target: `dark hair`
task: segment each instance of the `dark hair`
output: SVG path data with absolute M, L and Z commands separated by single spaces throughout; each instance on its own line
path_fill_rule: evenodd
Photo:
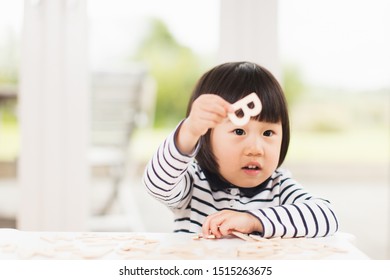
M 213 68 L 204 74 L 199 80 L 195 87 L 189 102 L 187 110 L 187 118 L 191 110 L 192 104 L 201 94 L 210 93 L 220 96 L 228 102 L 233 103 L 253 92 L 256 92 L 262 103 L 262 111 L 255 119 L 272 123 L 281 122 L 283 135 L 278 166 L 282 164 L 286 156 L 289 144 L 290 134 L 288 111 L 287 104 L 282 88 L 274 76 L 266 69 L 254 63 L 248 62 L 232 62 L 222 64 Z M 202 169 L 219 175 L 219 169 L 218 164 L 212 152 L 210 142 L 210 129 L 200 140 L 201 145 L 198 153 L 196 159 Z

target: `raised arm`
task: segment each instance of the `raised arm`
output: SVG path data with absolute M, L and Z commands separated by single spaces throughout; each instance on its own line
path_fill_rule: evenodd
M 186 172 L 196 153 L 197 143 L 199 142 L 199 138 L 207 132 L 209 128 L 212 128 L 225 119 L 230 108 L 230 104 L 220 97 L 213 94 L 204 94 L 194 101 L 190 114 L 168 137 L 160 146 L 146 167 L 143 178 L 143 183 L 147 188 L 148 192 L 171 208 L 180 208 L 185 206 L 188 202 L 190 198 L 190 191 L 192 183 L 192 179 L 190 173 Z
M 147 165 L 143 177 L 143 182 L 150 194 L 171 208 L 178 208 L 183 206 L 187 197 L 189 196 L 192 178 L 188 172 L 186 172 L 193 159 L 193 155 L 185 155 L 180 152 L 177 147 L 174 140 L 178 130 L 178 128 L 170 134 L 160 146 L 152 158 Z

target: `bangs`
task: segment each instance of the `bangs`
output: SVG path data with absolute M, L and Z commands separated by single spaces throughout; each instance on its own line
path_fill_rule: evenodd
M 227 101 L 232 104 L 253 92 L 257 94 L 262 104 L 262 110 L 260 114 L 253 118 L 259 121 L 274 123 L 280 122 L 286 114 L 285 101 L 283 92 L 277 81 L 269 71 L 264 68 L 258 67 L 251 63 L 242 63 L 233 68 L 227 65 L 222 65 L 210 72 L 205 76 L 203 81 L 197 85 L 200 85 L 195 91 L 199 93 L 214 93 L 220 96 Z
M 276 123 L 281 122 L 285 115 L 285 106 L 283 100 L 280 100 L 281 94 L 273 92 L 264 92 L 264 88 L 262 93 L 256 92 L 258 95 L 261 101 L 262 105 L 262 109 L 259 115 L 253 117 L 254 120 L 271 123 Z

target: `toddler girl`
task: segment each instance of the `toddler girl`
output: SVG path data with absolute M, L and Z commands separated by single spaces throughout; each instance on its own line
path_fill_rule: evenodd
M 290 176 L 289 172 L 280 168 L 285 158 L 289 143 L 289 121 L 286 101 L 280 85 L 270 72 L 256 64 L 248 62 L 224 63 L 205 73 L 198 82 L 189 101 L 187 116 L 164 141 L 146 167 L 143 181 L 149 193 L 172 210 L 174 215 L 175 232 L 201 233 L 205 236 L 212 234 L 219 238 L 229 235 L 233 231 L 244 233 L 257 233 L 264 237 L 314 237 L 331 235 L 337 231 L 338 223 L 329 201 L 314 197 L 308 193 Z M 234 111 L 232 104 L 254 92 L 259 98 L 263 107 L 259 115 L 251 117 L 247 124 L 237 125 L 230 121 L 227 114 L 244 114 L 241 110 Z

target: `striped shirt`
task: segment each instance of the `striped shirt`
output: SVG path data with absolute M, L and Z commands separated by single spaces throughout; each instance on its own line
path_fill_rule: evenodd
M 182 155 L 175 144 L 175 129 L 160 146 L 146 167 L 143 178 L 143 182 L 150 194 L 163 203 L 173 211 L 174 217 L 175 232 L 186 232 L 197 233 L 201 232 L 202 225 L 208 215 L 226 209 L 250 213 L 259 219 L 263 227 L 263 231 L 259 234 L 264 237 L 319 237 L 334 234 L 338 229 L 338 222 L 329 202 L 323 199 L 313 197 L 308 193 L 295 181 L 291 177 L 288 171 L 281 169 L 277 169 L 255 194 L 247 195 L 234 186 L 221 190 L 216 190 L 212 188 L 203 171 L 194 159 L 198 147 L 192 155 Z

